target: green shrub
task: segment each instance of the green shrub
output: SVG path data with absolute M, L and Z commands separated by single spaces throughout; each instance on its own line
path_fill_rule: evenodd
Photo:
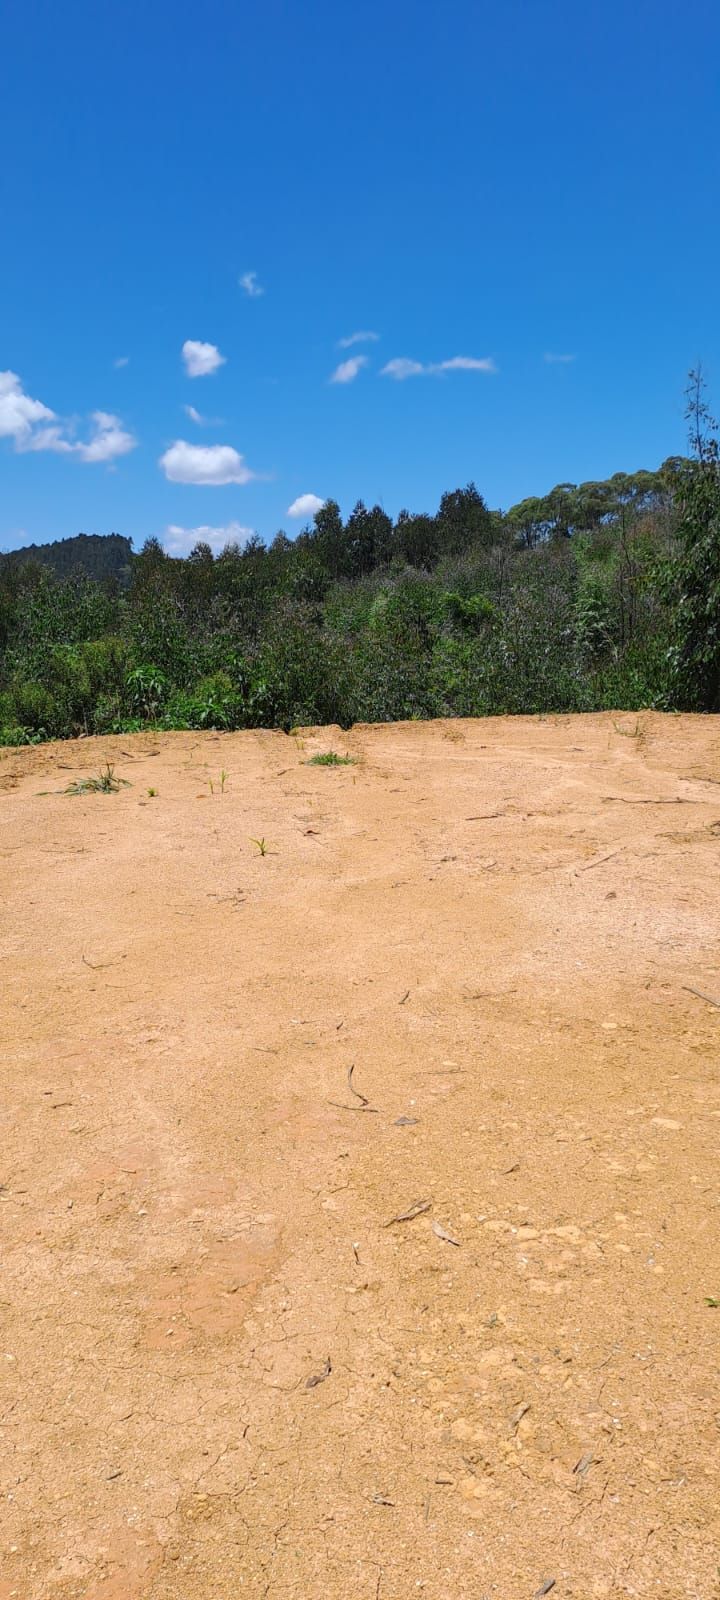
M 36 733 L 41 733 L 46 736 L 63 731 L 59 725 L 59 713 L 52 695 L 44 685 L 32 680 L 24 681 L 17 679 L 11 684 L 8 696 L 12 723 Z
M 163 718 L 164 724 L 169 727 L 231 729 L 241 724 L 243 712 L 242 698 L 236 690 L 228 673 L 219 671 L 202 679 L 189 691 L 178 691 L 169 698 Z

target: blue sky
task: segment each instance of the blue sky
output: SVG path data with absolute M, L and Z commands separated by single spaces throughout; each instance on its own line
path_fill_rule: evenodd
M 366 0 L 365 4 L 141 0 L 98 5 L 97 0 L 20 0 L 4 9 L 0 66 L 0 225 L 0 549 L 86 532 L 119 531 L 139 544 L 151 533 L 182 552 L 204 528 L 219 548 L 226 529 L 297 530 L 304 518 L 287 513 L 305 495 L 383 503 L 388 511 L 434 509 L 442 491 L 474 479 L 490 504 L 503 506 L 553 485 L 655 464 L 684 448 L 682 393 L 687 367 L 702 357 L 720 409 L 720 336 L 717 316 L 720 10 L 714 0 L 688 7 L 675 0 L 503 0 Z M 339 347 L 361 331 L 379 337 Z

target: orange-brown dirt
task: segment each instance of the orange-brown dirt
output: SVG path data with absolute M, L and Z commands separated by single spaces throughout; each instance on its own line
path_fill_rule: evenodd
M 553 1598 L 717 1595 L 720 1464 L 718 1357 L 720 1278 L 720 1079 L 720 727 L 716 718 L 604 715 L 268 733 L 138 735 L 0 752 L 2 959 L 1 1600 L 525 1600 L 552 1587 Z M 61 788 L 111 759 L 128 788 L 69 798 Z M 330 770 L 305 764 L 328 747 L 350 752 L 357 764 Z M 423 1200 L 414 1219 L 391 1222 Z

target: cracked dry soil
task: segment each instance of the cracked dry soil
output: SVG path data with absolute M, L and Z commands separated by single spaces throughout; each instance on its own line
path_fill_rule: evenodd
M 720 1143 L 720 729 L 716 718 L 605 715 L 266 733 L 141 735 L 0 752 L 2 1003 L 0 1600 L 426 1600 L 710 1596 L 717 1592 L 720 1413 L 718 1350 Z M 128 788 L 71 798 L 57 791 L 110 760 Z M 340 769 L 308 767 L 308 756 L 333 747 L 356 758 Z

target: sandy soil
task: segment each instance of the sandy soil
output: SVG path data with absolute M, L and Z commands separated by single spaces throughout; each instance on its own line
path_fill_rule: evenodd
M 720 999 L 720 727 L 717 720 L 623 714 L 276 733 L 146 735 L 0 752 L 0 834 L 2 991 L 0 1600 L 456 1600 L 564 1598 L 717 1596 L 720 1460 L 718 1357 L 720 1278 L 720 1010 L 701 995 Z M 69 798 L 58 791 L 110 758 L 130 785 L 116 794 Z M 310 754 L 335 747 L 358 762 L 335 770 L 307 766 Z

